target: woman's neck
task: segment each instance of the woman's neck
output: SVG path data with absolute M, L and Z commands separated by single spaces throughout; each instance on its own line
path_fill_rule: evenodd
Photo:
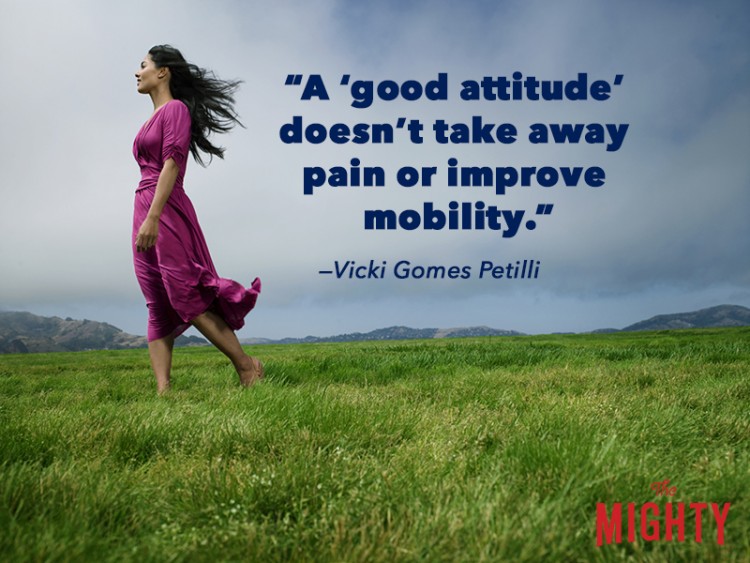
M 168 87 L 164 88 L 157 88 L 149 92 L 155 111 L 168 102 L 173 99 L 174 99 Z

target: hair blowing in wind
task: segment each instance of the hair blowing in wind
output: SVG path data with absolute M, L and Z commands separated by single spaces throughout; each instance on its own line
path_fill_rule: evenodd
M 234 95 L 242 80 L 221 80 L 211 71 L 199 67 L 186 61 L 180 51 L 169 45 L 155 45 L 148 51 L 157 68 L 168 67 L 171 73 L 170 90 L 173 97 L 184 102 L 189 110 L 192 122 L 191 132 L 190 151 L 196 161 L 205 167 L 200 151 L 209 155 L 209 164 L 214 155 L 223 158 L 225 149 L 211 143 L 208 138 L 210 134 L 227 132 L 237 124 L 244 127 L 234 109 Z

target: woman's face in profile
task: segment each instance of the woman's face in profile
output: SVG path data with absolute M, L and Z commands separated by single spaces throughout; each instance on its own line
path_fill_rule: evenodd
M 151 91 L 158 83 L 159 79 L 157 74 L 158 70 L 150 55 L 147 54 L 141 63 L 139 69 L 135 74 L 137 81 L 137 89 L 139 93 L 145 94 Z

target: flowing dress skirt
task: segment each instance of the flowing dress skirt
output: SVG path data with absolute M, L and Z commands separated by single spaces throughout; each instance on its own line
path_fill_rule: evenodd
M 144 253 L 135 250 L 135 237 L 148 212 L 154 196 L 154 187 L 136 191 L 133 224 L 132 243 L 135 272 L 148 306 L 148 341 L 170 336 L 176 337 L 188 328 L 192 319 L 208 310 L 212 310 L 222 317 L 231 329 L 237 330 L 244 326 L 244 317 L 254 308 L 262 283 L 256 277 L 248 289 L 236 281 L 219 277 L 214 266 L 192 204 L 182 188 L 175 186 L 162 212 L 156 245 Z

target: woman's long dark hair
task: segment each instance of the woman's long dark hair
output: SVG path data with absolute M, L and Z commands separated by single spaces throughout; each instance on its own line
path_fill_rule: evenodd
M 234 93 L 243 81 L 237 80 L 220 80 L 212 72 L 187 62 L 179 50 L 169 45 L 158 45 L 150 48 L 149 53 L 157 68 L 168 67 L 171 75 L 170 90 L 173 97 L 184 102 L 188 108 L 192 119 L 190 151 L 196 161 L 205 166 L 199 151 L 209 154 L 209 164 L 214 155 L 223 158 L 225 148 L 213 145 L 208 139 L 210 133 L 224 133 L 233 128 L 236 123 L 242 126 L 234 109 Z

